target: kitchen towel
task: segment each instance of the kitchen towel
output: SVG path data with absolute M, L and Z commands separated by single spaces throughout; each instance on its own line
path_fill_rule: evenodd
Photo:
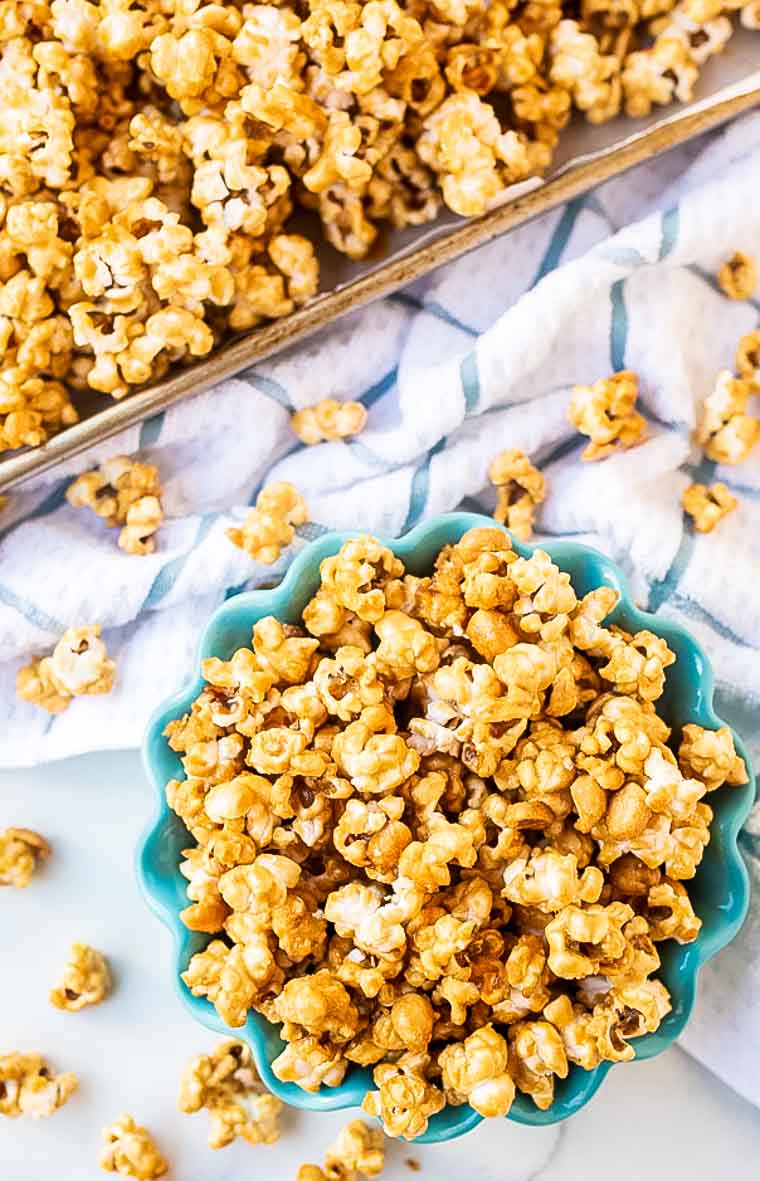
M 0 766 L 41 762 L 85 751 L 137 746 L 150 709 L 187 678 L 199 629 L 225 595 L 277 581 L 299 546 L 329 528 L 357 528 L 397 536 L 428 515 L 459 507 L 490 512 L 495 501 L 486 479 L 490 460 L 501 448 L 517 446 L 533 457 L 546 475 L 549 489 L 535 537 L 572 537 L 602 548 L 624 566 L 640 604 L 685 623 L 713 658 L 720 709 L 760 751 L 760 445 L 744 465 L 724 469 L 704 459 L 691 440 L 701 405 L 721 368 L 732 368 L 738 338 L 760 325 L 759 301 L 731 302 L 714 280 L 720 264 L 738 248 L 760 259 L 760 113 L 703 140 L 625 175 L 461 259 L 406 290 L 349 316 L 327 332 L 137 426 L 15 491 L 0 518 Z M 760 1106 L 760 892 L 756 906 L 738 940 L 704 971 L 697 1010 L 683 1041 L 686 1048 Z M 166 517 L 153 556 L 126 556 L 115 545 L 116 535 L 89 511 L 70 507 L 63 496 L 72 476 L 119 452 L 138 455 L 160 468 Z M 80 699 L 56 718 L 14 699 L 14 677 L 19 664 L 52 647 L 66 625 L 100 622 L 119 673 L 112 694 Z M 566 420 L 570 388 L 625 368 L 637 371 L 650 435 L 642 446 L 589 465 L 580 461 L 584 441 Z M 226 539 L 225 528 L 242 519 L 264 482 L 291 480 L 305 496 L 312 518 L 274 567 L 258 565 Z M 360 399 L 370 414 L 360 438 L 306 448 L 288 425 L 291 411 L 328 396 Z M 741 503 L 713 534 L 696 535 L 682 514 L 680 495 L 689 482 L 723 479 Z M 756 888 L 760 885 L 760 815 L 757 808 L 742 838 Z

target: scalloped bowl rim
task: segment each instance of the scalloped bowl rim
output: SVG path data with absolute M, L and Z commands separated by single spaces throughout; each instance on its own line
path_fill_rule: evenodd
M 317 585 L 320 560 L 336 551 L 346 539 L 362 535 L 362 530 L 328 532 L 305 546 L 293 559 L 281 582 L 274 588 L 241 593 L 221 603 L 204 628 L 196 655 L 193 677 L 155 709 L 146 729 L 143 751 L 144 766 L 157 794 L 156 807 L 136 850 L 136 871 L 146 903 L 173 935 L 173 981 L 186 1008 L 205 1026 L 220 1033 L 247 1037 L 264 1083 L 287 1104 L 312 1110 L 332 1110 L 359 1105 L 371 1081 L 370 1071 L 353 1067 L 340 1086 L 307 1093 L 293 1083 L 281 1083 L 270 1070 L 271 1046 L 279 1041 L 275 1027 L 253 1012 L 244 1026 L 231 1032 L 205 998 L 194 997 L 179 977 L 191 954 L 209 939 L 186 930 L 178 917 L 187 902 L 177 864 L 170 879 L 156 869 L 161 839 L 178 821 L 165 802 L 166 772 L 161 770 L 162 758 L 178 761 L 161 734 L 167 722 L 185 712 L 204 685 L 200 672 L 201 660 L 216 653 L 219 631 L 233 618 L 248 617 L 247 629 L 265 613 L 286 617 L 288 603 L 304 580 Z M 652 1057 L 666 1049 L 680 1033 L 692 1009 L 700 967 L 733 939 L 747 915 L 750 880 L 736 840 L 754 800 L 754 779 L 744 743 L 729 726 L 748 770 L 749 783 L 730 789 L 732 803 L 712 825 L 711 833 L 719 832 L 723 846 L 721 912 L 713 931 L 703 931 L 695 942 L 673 952 L 680 957 L 677 1029 L 644 1035 L 633 1042 L 637 1061 Z M 577 582 L 577 570 L 585 561 L 595 568 L 594 586 L 605 581 L 620 591 L 620 602 L 614 613 L 638 630 L 645 628 L 666 639 L 671 647 L 684 648 L 701 675 L 689 683 L 691 719 L 712 730 L 727 724 L 713 710 L 713 678 L 711 666 L 700 645 L 680 623 L 641 610 L 633 602 L 625 576 L 615 562 L 592 548 L 572 541 L 559 541 L 533 546 L 511 539 L 516 551 L 526 556 L 541 547 Z M 571 1067 L 572 1093 L 558 1096 L 547 1110 L 538 1110 L 526 1096 L 518 1096 L 507 1118 L 528 1125 L 545 1125 L 561 1121 L 579 1110 L 594 1096 L 612 1064 L 605 1061 L 590 1072 Z M 432 553 L 456 539 L 468 529 L 479 526 L 500 527 L 490 517 L 461 512 L 431 517 L 400 537 L 379 540 L 412 565 L 416 551 L 436 537 Z M 431 1119 L 427 1130 L 416 1142 L 439 1142 L 464 1134 L 483 1118 L 466 1105 L 446 1108 Z

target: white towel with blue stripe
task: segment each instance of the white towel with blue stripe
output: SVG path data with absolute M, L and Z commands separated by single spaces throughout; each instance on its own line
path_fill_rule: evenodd
M 701 458 L 689 439 L 718 369 L 732 366 L 738 337 L 760 325 L 760 302 L 726 300 L 713 279 L 719 266 L 737 248 L 760 258 L 760 115 L 755 113 L 715 136 L 624 176 L 450 265 L 404 292 L 359 311 L 314 339 L 154 418 L 43 476 L 14 495 L 0 520 L 0 765 L 29 764 L 89 750 L 136 746 L 150 710 L 187 676 L 199 630 L 214 607 L 234 591 L 278 580 L 297 547 L 329 528 L 357 528 L 397 536 L 426 516 L 459 507 L 489 512 L 495 503 L 486 483 L 489 460 L 507 445 L 527 451 L 546 473 L 549 488 L 536 535 L 577 537 L 609 553 L 625 567 L 639 603 L 685 623 L 713 657 L 721 709 L 760 753 L 760 446 L 741 467 L 721 468 Z M 760 902 L 738 941 L 704 972 L 700 1004 L 684 1040 L 687 1048 L 760 1105 Z M 102 521 L 64 502 L 70 478 L 115 453 L 138 453 L 161 470 L 166 518 L 155 555 L 125 556 Z M 119 671 L 112 694 L 79 700 L 55 719 L 14 699 L 14 671 L 31 656 L 50 649 L 66 625 L 101 622 Z M 566 420 L 570 387 L 624 368 L 637 370 L 650 434 L 646 444 L 598 463 L 581 464 L 582 441 Z M 306 496 L 312 519 L 274 568 L 257 565 L 225 538 L 225 528 L 242 518 L 262 485 L 273 478 L 291 480 Z M 304 448 L 289 429 L 290 412 L 327 396 L 360 399 L 369 411 L 368 426 L 357 440 Z M 725 480 L 742 504 L 712 535 L 696 536 L 681 514 L 680 496 L 688 482 Z M 757 887 L 760 883 L 760 816 L 756 814 L 743 838 Z

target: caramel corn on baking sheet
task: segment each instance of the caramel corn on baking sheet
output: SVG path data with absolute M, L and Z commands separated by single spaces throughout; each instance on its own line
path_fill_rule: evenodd
M 206 358 L 117 403 L 103 395 L 89 394 L 78 405 L 82 419 L 38 448 L 10 453 L 0 460 L 0 491 L 60 462 L 163 409 L 179 399 L 201 391 L 329 325 L 349 311 L 392 292 L 444 264 L 646 160 L 652 158 L 760 104 L 757 34 L 737 34 L 722 57 L 713 59 L 702 73 L 695 102 L 633 122 L 625 117 L 595 128 L 578 119 L 564 134 L 547 178 L 527 181 L 506 191 L 497 205 L 483 215 L 468 222 L 448 212 L 431 225 L 388 235 L 383 256 L 354 264 L 327 247 L 320 255 L 322 291 L 313 301 L 291 315 L 232 340 Z

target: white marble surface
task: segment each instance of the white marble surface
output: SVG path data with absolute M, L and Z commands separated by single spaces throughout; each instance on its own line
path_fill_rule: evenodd
M 270 1148 L 238 1144 L 215 1154 L 205 1146 L 205 1115 L 185 1116 L 175 1110 L 178 1075 L 188 1057 L 216 1041 L 184 1012 L 172 988 L 169 934 L 145 908 L 133 872 L 133 849 L 151 809 L 150 791 L 134 752 L 85 757 L 35 770 L 0 773 L 0 826 L 25 825 L 46 834 L 55 848 L 52 859 L 27 891 L 0 891 L 0 916 L 4 936 L 0 975 L 0 1050 L 40 1049 L 58 1069 L 73 1069 L 80 1075 L 80 1089 L 66 1107 L 47 1121 L 3 1120 L 0 1129 L 0 1181 L 93 1181 L 102 1175 L 96 1163 L 101 1127 L 125 1110 L 150 1127 L 172 1164 L 171 1181 L 292 1181 L 299 1162 L 317 1160 L 347 1114 L 288 1113 L 282 1142 Z M 484 1123 L 466 1137 L 441 1146 L 391 1145 L 386 1181 L 454 1181 L 473 1174 L 480 1181 L 642 1181 L 714 1181 L 730 1169 L 732 1181 L 756 1181 L 760 1173 L 760 1114 L 676 1048 L 653 1062 L 616 1067 L 588 1108 L 559 1128 L 527 1129 L 503 1120 Z M 88 941 L 107 952 L 117 975 L 115 993 L 103 1006 L 76 1014 L 60 1013 L 46 999 L 72 940 Z M 421 1166 L 412 1173 L 408 1158 Z

